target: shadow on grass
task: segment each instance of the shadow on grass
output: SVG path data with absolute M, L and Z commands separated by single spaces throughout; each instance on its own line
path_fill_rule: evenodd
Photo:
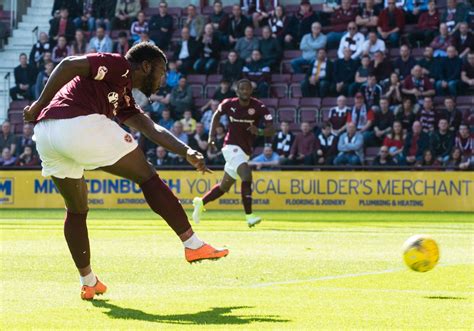
M 468 299 L 464 297 L 446 296 L 425 296 L 424 298 L 428 299 L 445 300 L 465 300 Z
M 255 315 L 245 316 L 232 314 L 234 310 L 243 309 L 253 307 L 243 306 L 220 307 L 194 313 L 169 315 L 153 314 L 136 309 L 126 308 L 110 303 L 106 300 L 91 300 L 92 306 L 109 309 L 104 314 L 115 319 L 124 319 L 173 324 L 198 325 L 218 325 L 233 324 L 237 325 L 250 324 L 256 322 L 278 323 L 289 322 L 289 320 L 282 319 L 277 316 L 271 315 L 262 315 L 264 316 Z

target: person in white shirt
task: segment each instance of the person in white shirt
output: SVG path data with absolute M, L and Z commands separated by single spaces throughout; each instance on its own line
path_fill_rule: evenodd
M 111 38 L 107 35 L 106 36 L 105 31 L 102 26 L 98 26 L 96 30 L 96 36 L 90 39 L 89 48 L 88 52 L 92 52 L 94 51 L 98 53 L 111 53 L 113 49 L 113 42 Z
M 338 56 L 340 59 L 344 58 L 344 49 L 349 48 L 352 52 L 351 59 L 359 59 L 362 53 L 362 47 L 365 40 L 364 35 L 357 30 L 357 26 L 355 22 L 350 22 L 348 25 L 348 32 L 341 38 L 338 50 Z
M 372 61 L 376 52 L 380 51 L 384 53 L 385 53 L 386 49 L 385 42 L 381 39 L 379 39 L 376 33 L 376 32 L 373 31 L 369 33 L 368 38 L 363 44 L 362 47 L 362 51 L 363 55 L 368 55 Z

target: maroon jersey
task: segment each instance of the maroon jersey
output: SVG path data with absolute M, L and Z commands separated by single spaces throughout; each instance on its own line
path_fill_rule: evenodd
M 238 145 L 247 155 L 251 155 L 252 151 L 252 147 L 256 136 L 250 133 L 248 129 L 251 125 L 259 126 L 261 122 L 270 123 L 273 121 L 272 116 L 264 104 L 260 101 L 254 98 L 250 98 L 249 106 L 241 106 L 238 98 L 233 98 L 229 99 L 225 99 L 216 110 L 228 116 L 229 120 L 228 132 L 225 138 L 224 145 Z
M 142 112 L 132 96 L 131 89 L 131 68 L 129 63 L 123 56 L 116 54 L 99 53 L 86 55 L 90 65 L 90 72 L 88 77 L 83 77 L 77 76 L 59 90 L 46 108 L 43 109 L 37 119 L 39 121 L 46 119 L 63 119 L 94 114 L 102 114 L 110 118 L 116 117 L 121 122 L 136 114 Z

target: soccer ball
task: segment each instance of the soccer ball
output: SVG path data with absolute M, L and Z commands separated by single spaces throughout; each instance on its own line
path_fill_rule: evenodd
M 438 262 L 439 258 L 439 249 L 437 244 L 431 237 L 424 235 L 414 235 L 405 242 L 403 246 L 403 257 L 406 264 L 409 268 L 415 271 L 420 272 L 426 272 L 434 268 Z

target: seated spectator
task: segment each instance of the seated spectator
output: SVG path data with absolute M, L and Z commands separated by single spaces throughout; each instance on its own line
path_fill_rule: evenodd
M 388 99 L 390 105 L 390 109 L 393 111 L 399 108 L 402 101 L 401 85 L 400 83 L 398 74 L 394 72 L 394 73 L 391 74 L 390 78 L 390 82 L 386 86 L 383 96 Z
M 341 0 L 341 6 L 332 13 L 330 21 L 331 31 L 328 35 L 327 42 L 330 49 L 336 48 L 338 44 L 342 39 L 349 24 L 350 24 L 352 21 L 357 30 L 357 26 L 354 23 L 357 15 L 357 10 L 351 7 L 351 3 L 350 0 Z
M 420 42 L 424 46 L 429 45 L 437 34 L 440 23 L 440 15 L 436 7 L 436 3 L 434 0 L 430 0 L 428 4 L 428 11 L 421 13 L 417 25 L 417 29 L 409 34 L 409 41 L 412 47 L 416 47 L 417 43 Z
M 214 100 L 221 102 L 225 99 L 235 97 L 235 91 L 231 88 L 231 84 L 228 80 L 222 79 L 220 83 L 218 90 L 217 88 L 212 98 Z
M 448 121 L 445 119 L 441 119 L 438 123 L 438 128 L 431 136 L 431 146 L 433 150 L 435 158 L 441 163 L 446 162 L 449 158 L 450 152 L 454 145 L 454 134 L 449 130 Z
M 463 65 L 461 71 L 461 75 L 462 85 L 463 89 L 467 91 L 473 91 L 474 89 L 474 51 L 472 51 L 468 54 L 467 59 Z
M 314 22 L 311 27 L 311 32 L 303 36 L 300 43 L 300 49 L 302 52 L 302 56 L 294 59 L 290 62 L 294 73 L 303 73 L 303 66 L 308 65 L 314 60 L 318 51 L 325 48 L 327 40 L 326 36 L 321 32 L 321 24 L 318 22 Z
M 148 158 L 148 161 L 155 167 L 164 166 L 168 166 L 172 165 L 172 161 L 169 157 L 167 152 L 165 148 L 161 146 L 159 146 L 155 148 L 155 153 Z
M 463 162 L 461 165 L 461 169 L 467 169 L 474 164 L 474 158 L 473 154 L 474 148 L 474 134 L 469 133 L 469 128 L 467 124 L 461 124 L 459 128 L 459 132 L 455 139 L 455 147 L 461 151 Z
M 414 24 L 418 23 L 420 18 L 421 14 L 422 13 L 426 12 L 428 10 L 428 6 L 429 0 L 405 0 L 403 4 L 400 8 L 404 10 L 405 14 L 406 22 L 408 24 Z
M 32 146 L 28 145 L 24 147 L 23 151 L 19 156 L 16 163 L 17 166 L 23 166 L 27 167 L 39 165 L 41 163 L 40 162 L 38 158 L 34 153 Z
M 449 46 L 447 50 L 447 57 L 442 59 L 441 63 L 440 61 L 439 79 L 436 83 L 436 91 L 437 95 L 446 95 L 447 93 L 452 96 L 456 97 L 458 92 L 458 85 L 459 85 L 462 66 L 462 60 L 458 56 L 457 52 L 454 46 Z
M 53 63 L 49 63 L 45 65 L 45 69 L 38 74 L 37 79 L 35 85 L 35 100 L 39 99 L 39 97 L 44 88 L 54 68 L 54 64 Z
M 364 102 L 364 98 L 362 94 L 358 92 L 354 99 L 354 105 L 351 110 L 348 114 L 347 121 L 349 123 L 354 123 L 357 131 L 361 133 L 365 136 L 371 134 L 374 117 L 374 113 L 371 109 L 366 106 Z
M 182 142 L 187 145 L 189 141 L 189 138 L 187 134 L 183 132 L 183 126 L 181 122 L 180 121 L 176 121 L 173 125 L 172 129 L 170 130 L 172 134 Z M 168 155 L 171 159 L 171 164 L 174 165 L 184 165 L 187 163 L 186 162 L 185 158 L 180 155 L 173 153 L 169 152 Z
M 380 146 L 383 142 L 386 137 L 392 130 L 394 119 L 394 115 L 392 111 L 390 111 L 388 99 L 382 98 L 379 102 L 379 111 L 375 112 L 374 120 L 373 131 L 364 136 L 364 144 L 366 147 L 371 146 Z
M 462 159 L 462 155 L 460 149 L 456 148 L 454 148 L 451 152 L 449 157 L 448 159 L 444 164 L 447 170 L 454 170 L 461 169 Z
M 66 36 L 67 42 L 71 42 L 74 38 L 75 31 L 75 27 L 74 23 L 70 17 L 69 19 L 69 12 L 67 8 L 61 8 L 60 11 L 59 17 L 55 18 L 50 21 L 50 28 L 49 35 L 51 43 L 55 44 L 60 36 Z
M 249 166 L 253 167 L 258 170 L 266 169 L 269 170 L 273 168 L 278 167 L 280 163 L 280 158 L 278 154 L 274 152 L 271 145 L 265 145 L 265 146 L 262 153 L 256 156 L 249 162 L 248 161 Z
M 195 62 L 199 56 L 200 46 L 196 40 L 190 36 L 188 28 L 184 27 L 181 31 L 181 38 L 174 53 L 173 60 L 177 61 L 176 62 L 178 71 L 184 74 L 189 74 Z
M 422 127 L 420 121 L 415 121 L 412 127 L 412 131 L 408 133 L 405 142 L 403 153 L 400 159 L 400 165 L 413 165 L 417 162 L 422 162 L 423 152 L 429 147 L 430 143 L 430 139 L 428 134 L 422 131 Z
M 375 31 L 371 31 L 368 36 L 368 39 L 363 42 L 362 47 L 362 54 L 364 55 L 368 55 L 372 60 L 374 57 L 376 52 L 381 51 L 379 52 L 385 53 L 386 49 L 385 42 L 381 39 L 379 39 L 376 32 Z M 368 1 L 372 1 L 374 0 L 370 0 Z
M 88 31 L 90 32 L 94 31 L 95 25 L 95 19 L 93 15 L 93 0 L 78 1 L 79 6 L 77 14 L 73 20 L 76 28 L 77 29 Z
M 245 36 L 246 27 L 251 25 L 250 20 L 246 16 L 242 15 L 242 11 L 240 5 L 233 5 L 232 10 L 232 14 L 227 25 L 227 31 L 226 35 L 228 36 L 227 44 L 232 48 L 236 44 L 237 40 Z
M 194 64 L 193 68 L 195 72 L 202 74 L 209 74 L 215 71 L 217 67 L 220 56 L 220 44 L 217 36 L 214 32 L 213 25 L 209 23 L 205 25 L 204 34 L 198 39 L 199 47 L 199 57 Z
M 148 25 L 150 37 L 155 43 L 159 47 L 164 50 L 168 49 L 171 41 L 173 28 L 173 18 L 167 13 L 168 7 L 167 3 L 164 1 L 159 2 L 159 11 L 158 15 L 153 15 L 150 20 Z
M 432 47 L 429 46 L 424 49 L 423 57 L 418 63 L 422 68 L 423 75 L 425 75 L 429 77 L 431 83 L 435 84 L 435 79 L 438 77 L 439 73 L 439 59 L 435 59 L 433 55 L 434 51 Z
M 383 142 L 383 146 L 387 147 L 389 153 L 398 164 L 398 160 L 401 155 L 403 151 L 405 136 L 403 132 L 402 123 L 398 121 L 394 121 L 393 123 L 391 132 L 386 135 Z
M 363 98 L 364 98 L 364 102 L 367 108 L 373 108 L 373 107 L 378 105 L 381 97 L 382 95 L 382 88 L 381 86 L 377 84 L 376 76 L 372 73 L 370 73 L 368 77 L 367 83 L 365 83 L 362 85 L 359 93 L 362 94 Z
M 205 23 L 206 25 L 206 20 L 203 16 L 199 15 L 198 15 L 197 11 L 196 6 L 195 6 L 191 4 L 187 6 L 187 16 L 183 26 L 188 28 L 190 36 L 195 39 L 199 39 L 203 35 L 204 29 Z
M 400 48 L 400 57 L 395 60 L 393 64 L 393 69 L 394 67 L 395 71 L 399 76 L 400 80 L 403 80 L 410 75 L 413 68 L 417 63 L 415 59 L 411 56 L 410 48 L 406 45 L 402 45 Z
M 436 168 L 440 166 L 441 164 L 435 157 L 434 159 L 433 152 L 429 149 L 428 149 L 423 152 L 422 160 L 417 162 L 416 161 L 416 166 L 421 167 L 434 167 Z
M 390 61 L 386 59 L 385 55 L 383 52 L 377 51 L 374 56 L 374 59 L 370 66 L 370 70 L 376 77 L 378 83 L 383 85 L 388 81 L 392 72 L 394 71 L 392 65 Z
M 373 166 L 378 166 L 383 167 L 388 166 L 392 166 L 396 165 L 396 164 L 392 156 L 390 155 L 389 150 L 387 146 L 381 146 L 378 154 L 375 158 L 372 163 Z
M 361 133 L 357 132 L 356 126 L 353 122 L 347 123 L 347 130 L 340 137 L 338 143 L 338 154 L 334 161 L 334 165 L 359 165 L 363 164 L 364 160 L 364 148 L 363 143 L 364 139 Z
M 77 56 L 86 54 L 87 50 L 87 43 L 85 39 L 84 32 L 81 30 L 76 30 L 75 34 L 75 38 L 70 48 L 71 50 L 71 55 Z
M 173 112 L 173 117 L 176 119 L 181 119 L 185 111 L 193 108 L 192 91 L 191 87 L 187 84 L 187 80 L 185 77 L 181 77 L 177 86 L 173 88 L 171 92 L 170 103 L 170 107 Z
M 136 45 L 140 43 L 150 43 L 151 45 L 155 45 L 154 41 L 151 39 L 150 38 L 148 32 L 144 31 L 143 30 L 140 34 L 140 39 L 139 39 L 132 44 L 135 45 Z
M 355 21 L 360 30 L 365 34 L 369 31 L 371 32 L 375 32 L 378 24 L 378 17 L 380 13 L 379 7 L 375 6 L 375 0 L 367 0 L 360 5 L 358 13 L 356 17 Z
M 469 31 L 469 27 L 466 22 L 462 22 L 459 26 L 459 30 L 454 34 L 453 41 L 453 45 L 455 46 L 460 58 L 465 58 L 468 53 L 474 50 L 474 34 Z
M 10 96 L 13 100 L 26 99 L 30 100 L 34 100 L 34 85 L 36 82 L 37 75 L 37 71 L 35 67 L 28 64 L 27 55 L 24 53 L 20 53 L 19 60 L 20 64 L 14 69 L 15 86 L 10 89 Z
M 346 127 L 347 119 L 350 109 L 346 104 L 346 97 L 342 95 L 337 98 L 337 105 L 329 110 L 328 121 L 331 125 L 331 132 L 334 136 L 338 137 L 341 133 L 345 131 Z
M 192 149 L 196 150 L 202 154 L 205 155 L 207 151 L 208 147 L 208 135 L 205 131 L 204 126 L 203 124 L 198 122 L 199 123 L 195 123 L 195 127 L 193 131 L 193 132 L 188 133 L 189 135 L 189 145 Z
M 134 42 L 140 39 L 140 34 L 144 33 L 142 32 L 147 32 L 147 34 L 149 30 L 148 25 L 148 23 L 145 18 L 145 14 L 143 11 L 139 11 L 137 15 L 137 20 L 133 22 L 130 29 L 131 37 L 131 38 Z
M 314 135 L 308 122 L 301 122 L 301 132 L 296 136 L 291 148 L 287 163 L 292 164 L 301 164 L 307 162 L 308 158 L 311 159 L 313 154 L 316 149 L 316 140 Z
M 182 75 L 181 73 L 177 71 L 177 63 L 174 61 L 169 61 L 168 64 L 168 69 L 166 75 L 166 84 L 171 88 L 173 88 L 177 86 Z
M 447 0 L 447 7 L 441 18 L 441 22 L 445 23 L 448 28 L 449 33 L 451 34 L 457 31 L 461 22 L 467 22 L 467 16 L 468 12 L 463 2 L 462 1 L 458 2 L 457 0 Z
M 141 8 L 140 2 L 137 0 L 118 0 L 115 10 L 115 16 L 112 20 L 112 28 L 118 30 L 120 29 L 129 30 L 132 18 L 136 17 Z
M 306 0 L 302 0 L 300 4 L 298 12 L 297 12 L 291 17 L 288 28 L 288 33 L 285 37 L 285 45 L 290 48 L 295 48 L 298 41 L 302 40 L 303 36 L 312 32 L 312 24 L 318 20 L 318 16 L 312 9 L 310 1 Z
M 205 133 L 209 133 L 211 126 L 212 117 L 218 108 L 220 102 L 216 100 L 211 99 L 209 105 L 210 108 L 203 110 L 203 114 L 201 118 L 201 122 L 204 126 Z M 220 124 L 225 127 L 228 125 L 228 119 L 226 115 L 222 115 L 220 118 Z
M 422 127 L 422 130 L 427 133 L 431 133 L 434 131 L 436 124 L 436 114 L 434 110 L 434 108 L 433 101 L 431 97 L 426 97 L 425 96 L 423 105 L 417 115 L 419 121 Z
M 92 15 L 95 19 L 95 27 L 103 26 L 106 31 L 111 31 L 111 21 L 115 14 L 116 4 L 116 0 L 101 0 L 99 1 L 93 1 L 92 8 Z
M 327 57 L 325 49 L 319 49 L 316 60 L 312 63 L 308 72 L 304 80 L 301 84 L 301 89 L 303 97 L 323 97 L 327 96 L 330 86 L 332 81 L 331 76 L 333 72 L 333 66 L 331 61 Z
M 42 60 L 44 52 L 49 51 L 50 53 L 52 49 L 52 45 L 49 41 L 48 35 L 44 32 L 40 32 L 38 40 L 33 46 L 30 52 L 29 63 L 31 65 L 35 67 L 38 67 L 38 63 Z
M 90 39 L 88 52 L 94 52 L 105 53 L 112 52 L 113 48 L 113 42 L 111 38 L 107 35 L 105 34 L 105 30 L 103 26 L 99 26 L 96 28 L 96 32 L 95 36 Z
M 268 20 L 271 11 L 274 11 L 278 1 L 272 0 L 241 0 L 240 3 L 244 11 L 248 16 L 252 18 L 254 28 L 258 28 L 264 25 Z
M 166 79 L 163 74 L 159 90 L 155 93 L 150 95 L 151 106 L 150 111 L 150 117 L 157 123 L 162 114 L 163 110 L 168 108 L 170 102 L 171 96 L 171 87 L 166 84 Z
M 231 50 L 228 55 L 227 60 L 220 66 L 219 73 L 224 77 L 222 78 L 231 82 L 231 83 L 239 80 L 242 76 L 243 61 L 239 58 L 237 52 Z
M 388 7 L 381 11 L 378 21 L 378 26 L 377 30 L 379 35 L 384 41 L 389 42 L 392 47 L 398 46 L 400 37 L 405 25 L 405 21 L 404 14 L 403 10 L 396 7 L 395 0 L 388 0 L 387 3 Z
M 11 124 L 9 121 L 5 120 L 2 124 L 1 128 L 0 141 L 0 150 L 3 150 L 2 151 L 6 148 L 8 148 L 11 153 L 14 155 L 17 149 L 17 143 L 15 135 L 11 131 Z
M 222 150 L 226 134 L 226 133 L 225 129 L 223 125 L 219 123 L 216 128 L 216 136 L 214 141 L 214 145 L 212 145 L 208 148 L 207 153 L 207 158 L 210 164 L 217 165 L 223 165 L 225 164 L 225 160 L 222 154 Z
M 244 59 L 246 62 L 250 62 L 253 50 L 259 50 L 259 40 L 254 36 L 254 32 L 253 27 L 249 26 L 245 28 L 245 36 L 238 39 L 234 48 L 240 58 Z
M 29 123 L 25 123 L 23 126 L 23 132 L 21 136 L 18 139 L 16 144 L 17 148 L 13 148 L 14 154 L 21 154 L 26 146 L 30 146 L 31 147 L 34 154 L 36 154 L 35 140 L 34 142 L 33 140 L 33 136 L 34 132 L 33 129 L 33 125 Z M 10 150 L 12 150 L 12 147 L 10 145 Z
M 344 51 L 344 58 L 336 60 L 334 64 L 333 84 L 331 90 L 337 95 L 343 94 L 347 96 L 349 87 L 354 81 L 354 77 L 356 73 L 358 66 L 358 61 L 351 58 L 351 51 L 348 47 Z
M 365 83 L 366 83 L 368 78 L 369 72 L 370 61 L 369 56 L 365 55 L 363 55 L 361 60 L 361 64 L 358 68 L 356 72 L 354 82 L 350 85 L 348 90 L 349 94 L 349 96 L 353 97 L 354 95 L 360 91 L 360 87 Z
M 412 70 L 412 74 L 405 78 L 403 82 L 402 89 L 402 93 L 408 97 L 412 98 L 413 103 L 421 104 L 425 97 L 430 97 L 435 95 L 435 91 L 433 86 L 428 77 L 424 75 L 422 69 L 420 65 L 415 65 Z
M 159 125 L 167 129 L 167 130 L 171 130 L 174 124 L 174 120 L 171 117 L 171 112 L 169 109 L 165 108 L 162 112 L 161 114 L 161 118 L 158 122 Z
M 408 98 L 403 99 L 403 100 L 401 109 L 396 113 L 395 119 L 401 123 L 402 125 L 403 131 L 407 132 L 411 130 L 413 124 L 416 119 L 416 115 L 415 113 L 413 104 L 412 99 Z
M 267 65 L 271 68 L 275 67 L 280 62 L 283 53 L 282 48 L 280 42 L 276 38 L 272 36 L 271 30 L 269 26 L 262 27 L 262 37 L 259 42 L 259 49 L 262 55 L 262 58 Z
M 449 129 L 453 132 L 457 132 L 458 131 L 462 121 L 463 121 L 463 115 L 461 111 L 456 108 L 456 104 L 454 98 L 449 96 L 444 99 L 444 109 L 439 112 L 438 115 L 439 118 L 443 118 L 447 120 L 448 122 Z
M 443 57 L 447 56 L 447 48 L 452 45 L 453 45 L 453 37 L 449 34 L 447 26 L 445 23 L 441 23 L 439 29 L 439 33 L 433 40 L 430 45 L 430 47 L 432 47 L 434 51 L 434 57 Z
M 222 2 L 219 0 L 215 0 L 213 4 L 213 12 L 209 17 L 209 21 L 212 25 L 219 38 L 220 41 L 224 40 L 221 38 L 225 37 L 225 35 L 227 28 L 229 17 L 224 11 Z
M 289 154 L 290 154 L 290 150 L 295 139 L 294 134 L 290 130 L 290 126 L 288 122 L 282 121 L 280 124 L 280 131 L 277 132 L 273 139 L 273 143 L 272 147 L 274 151 L 278 154 L 280 158 L 284 159 L 288 158 Z
M 13 154 L 8 147 L 6 147 L 2 149 L 2 153 L 0 159 L 0 166 L 3 167 L 12 167 L 16 165 L 17 161 L 17 159 Z
M 285 40 L 286 36 L 290 36 L 289 33 L 289 19 L 284 10 L 284 6 L 278 5 L 272 13 L 271 11 L 268 23 L 272 33 L 272 36 L 278 40 L 280 44 L 286 48 L 290 48 L 286 44 Z
M 46 51 L 45 53 L 44 51 L 43 57 L 38 64 L 38 70 L 36 71 L 42 71 L 45 69 L 45 65 L 49 63 L 53 63 L 52 60 L 52 53 L 48 51 Z
M 261 54 L 259 50 L 254 50 L 252 53 L 250 62 L 245 64 L 242 70 L 244 78 L 245 78 L 251 81 L 254 91 L 254 92 L 258 98 L 266 98 L 269 96 L 270 72 L 270 68 L 266 64 L 261 57 Z
M 334 165 L 334 160 L 338 153 L 337 144 L 338 146 L 338 140 L 337 136 L 333 135 L 332 132 L 333 129 L 330 122 L 326 122 L 322 124 L 320 134 L 317 135 L 316 144 L 316 149 L 313 155 L 313 160 L 311 160 L 311 164 L 320 165 Z
M 132 46 L 132 44 L 128 38 L 127 33 L 123 31 L 120 31 L 118 35 L 118 39 L 113 45 L 113 53 L 117 53 L 123 55 L 121 56 L 125 56 L 125 55 Z
M 344 58 L 344 51 L 347 47 L 351 52 L 351 59 L 358 60 L 363 50 L 363 46 L 365 39 L 364 35 L 357 31 L 357 26 L 354 22 L 350 22 L 347 28 L 348 32 L 343 35 L 340 41 L 338 51 L 338 55 L 339 59 Z
M 183 116 L 183 117 L 180 121 L 183 126 L 183 132 L 189 135 L 195 134 L 194 133 L 196 129 L 196 121 L 193 117 L 192 119 L 192 114 L 191 110 L 185 110 Z
M 52 60 L 54 64 L 58 64 L 60 62 L 68 56 L 70 56 L 72 53 L 70 48 L 67 44 L 66 38 L 64 36 L 60 36 L 58 39 L 57 46 L 54 47 L 52 53 Z

